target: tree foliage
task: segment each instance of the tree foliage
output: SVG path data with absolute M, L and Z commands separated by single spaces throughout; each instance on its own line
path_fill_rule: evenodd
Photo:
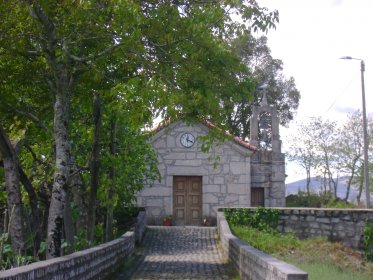
M 305 170 L 306 174 L 306 186 L 307 194 L 310 195 L 310 186 L 311 176 L 318 167 L 320 163 L 320 158 L 317 152 L 316 144 L 315 139 L 313 135 L 309 134 L 311 123 L 301 123 L 297 125 L 298 129 L 293 135 L 290 140 L 290 144 L 289 151 L 287 155 L 288 159 L 294 162 L 300 166 Z
M 1 1 L 0 8 L 2 17 L 0 39 L 0 121 L 4 133 L 13 147 L 19 142 L 14 162 L 19 168 L 15 172 L 22 184 L 20 191 L 25 212 L 36 210 L 27 223 L 26 232 L 34 240 L 38 239 L 27 254 L 38 255 L 41 240 L 47 239 L 47 258 L 62 255 L 75 236 L 89 236 L 93 229 L 106 223 L 106 236 L 110 237 L 112 229 L 112 208 L 130 204 L 145 180 L 151 181 L 159 179 L 156 167 L 156 157 L 148 143 L 145 128 L 151 126 L 153 117 L 161 116 L 166 119 L 182 116 L 187 118 L 214 119 L 219 126 L 226 123 L 226 111 L 222 108 L 233 108 L 236 102 L 251 95 L 255 85 L 250 69 L 232 49 L 228 38 L 235 38 L 255 30 L 265 31 L 278 21 L 278 14 L 261 7 L 254 1 L 92 1 L 66 1 L 36 0 L 32 1 Z M 88 202 L 90 210 L 104 209 L 105 215 L 99 215 L 94 223 L 88 218 Z M 18 193 L 19 182 L 12 185 L 1 180 L 2 195 L 6 187 Z M 1 169 L 1 179 L 9 175 L 9 169 Z M 242 21 L 238 22 L 232 19 L 232 14 L 238 15 Z M 2 164 L 8 154 L 2 151 Z M 91 203 L 85 199 L 92 194 Z M 18 238 L 13 233 L 12 242 Z M 7 209 L 14 207 L 11 201 Z M 77 231 L 82 228 L 83 235 Z
M 322 176 L 324 184 L 322 193 L 330 192 L 336 199 L 338 188 L 338 181 L 340 177 L 347 176 L 347 191 L 344 199 L 346 202 L 349 198 L 351 186 L 355 186 L 359 191 L 357 202 L 360 203 L 364 175 L 363 168 L 363 149 L 364 145 L 363 140 L 363 131 L 362 116 L 359 110 L 348 116 L 348 120 L 339 127 L 336 122 L 319 118 L 312 118 L 307 122 L 299 123 L 297 132 L 290 138 L 290 145 L 288 155 L 289 160 L 294 162 L 303 167 L 306 172 L 307 178 L 307 192 L 309 195 L 309 185 L 311 176 L 317 175 Z M 373 128 L 373 120 L 368 117 L 368 141 L 370 142 L 368 149 L 370 155 L 373 151 L 372 146 Z M 370 161 L 370 166 L 373 165 Z
M 250 76 L 253 77 L 252 91 L 252 95 L 242 95 L 240 99 L 234 100 L 233 107 L 227 107 L 227 122 L 232 132 L 244 139 L 250 137 L 250 120 L 252 113 L 252 106 L 259 104 L 263 94 L 263 90 L 267 92 L 268 105 L 276 106 L 281 125 L 287 125 L 293 119 L 294 113 L 298 107 L 300 98 L 300 93 L 296 87 L 294 77 L 287 78 L 282 74 L 283 64 L 281 60 L 273 58 L 270 50 L 267 44 L 267 38 L 264 36 L 257 38 L 250 33 L 243 33 L 230 41 L 230 47 L 248 67 L 250 72 Z M 265 89 L 261 90 L 259 89 L 264 85 Z

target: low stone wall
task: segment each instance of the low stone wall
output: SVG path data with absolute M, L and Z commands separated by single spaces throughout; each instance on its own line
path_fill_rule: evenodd
M 146 211 L 140 211 L 133 232 L 129 231 L 119 238 L 92 248 L 61 257 L 34 263 L 24 266 L 0 272 L 0 280 L 48 280 L 55 279 L 62 280 L 66 279 L 73 280 L 105 279 L 117 269 L 127 257 L 134 253 L 135 246 L 135 242 L 141 242 L 146 229 Z
M 359 209 L 335 209 L 313 208 L 276 208 L 280 210 L 280 219 L 278 229 L 281 233 L 290 232 L 294 232 L 299 238 L 303 239 L 318 236 L 324 236 L 333 242 L 340 242 L 345 246 L 357 249 L 363 249 L 363 230 L 367 220 L 373 220 L 373 210 Z
M 280 216 L 278 228 L 278 231 L 282 233 L 294 232 L 298 238 L 303 239 L 321 236 L 328 238 L 329 241 L 334 242 L 339 242 L 345 246 L 348 247 L 359 250 L 363 250 L 364 229 L 367 220 L 373 221 L 373 209 L 343 209 L 321 208 L 272 208 L 280 210 Z M 246 207 L 251 211 L 255 211 L 256 207 Z M 218 210 L 223 212 L 223 208 Z
M 218 224 L 218 230 L 224 253 L 233 265 L 236 271 L 238 271 L 241 279 L 245 280 L 247 279 L 251 280 L 272 279 L 280 280 L 284 279 L 293 280 L 304 280 L 308 279 L 308 274 L 292 265 L 285 263 L 250 246 L 245 242 L 239 239 L 231 233 L 230 229 L 223 212 L 218 212 L 217 216 Z
M 32 264 L 0 272 L 0 279 L 13 280 L 32 280 L 36 279 L 40 280 L 63 279 L 75 280 L 102 279 L 113 273 L 119 264 L 127 257 L 134 253 L 135 240 L 135 236 L 133 232 L 128 232 L 121 237 L 110 242 L 91 248 L 68 255 L 44 261 L 37 262 Z

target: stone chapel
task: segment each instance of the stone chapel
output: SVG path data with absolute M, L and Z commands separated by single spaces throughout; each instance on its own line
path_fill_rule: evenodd
M 201 151 L 202 142 L 199 137 L 207 135 L 211 128 L 211 124 L 198 123 L 188 124 L 180 120 L 163 127 L 158 128 L 150 141 L 158 155 L 158 167 L 161 174 L 161 181 L 144 187 L 137 197 L 137 205 L 146 208 L 149 224 L 161 224 L 165 217 L 172 216 L 172 225 L 202 225 L 207 220 L 215 223 L 217 209 L 223 207 L 247 207 L 252 206 L 281 207 L 285 206 L 285 157 L 281 150 L 281 143 L 279 133 L 279 121 L 275 108 L 267 104 L 265 93 L 259 106 L 253 107 L 253 113 L 250 123 L 250 142 L 246 142 L 238 137 L 231 137 L 225 142 L 214 145 L 208 153 Z

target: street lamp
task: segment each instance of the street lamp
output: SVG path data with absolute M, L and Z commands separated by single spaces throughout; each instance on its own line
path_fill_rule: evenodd
M 368 146 L 369 146 L 367 134 L 367 120 L 366 115 L 365 94 L 365 90 L 364 77 L 365 65 L 364 60 L 358 58 L 354 58 L 350 56 L 344 56 L 340 58 L 342 59 L 355 60 L 359 60 L 361 63 L 361 76 L 362 94 L 363 124 L 364 147 L 364 180 L 365 184 L 366 200 L 366 208 L 370 208 L 370 197 L 369 182 L 369 178 L 368 153 Z

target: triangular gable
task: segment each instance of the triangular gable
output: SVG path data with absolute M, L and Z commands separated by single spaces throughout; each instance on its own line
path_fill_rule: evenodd
M 232 148 L 241 154 L 249 158 L 257 149 L 256 147 L 245 141 L 238 136 L 234 136 L 228 132 L 221 132 L 225 134 L 225 135 L 232 139 L 223 143 L 226 144 L 230 144 Z M 182 119 L 171 123 L 161 124 L 154 129 L 153 130 L 154 134 L 151 139 L 151 142 L 155 142 L 157 139 L 165 134 L 167 134 L 167 130 L 173 130 L 174 127 L 181 122 L 183 122 Z M 206 121 L 205 123 L 199 122 L 188 124 L 184 123 L 188 126 L 198 126 L 202 127 L 207 134 L 211 128 L 217 128 L 211 123 Z

